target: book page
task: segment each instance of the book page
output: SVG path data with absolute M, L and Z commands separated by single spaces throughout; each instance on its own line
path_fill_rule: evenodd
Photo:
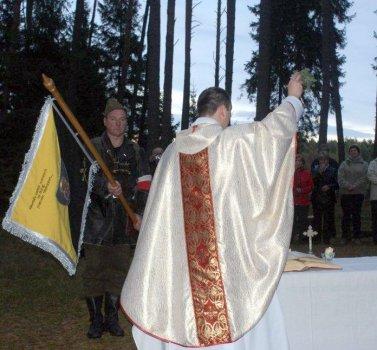
M 290 250 L 288 257 L 284 271 L 284 272 L 299 271 L 303 271 L 311 268 L 328 269 L 342 269 L 342 267 L 336 264 L 317 257 L 316 256 L 299 252 L 291 252 Z

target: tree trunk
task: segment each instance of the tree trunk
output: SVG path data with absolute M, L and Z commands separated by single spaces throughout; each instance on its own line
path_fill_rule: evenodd
M 158 145 L 160 136 L 160 116 L 159 103 L 160 95 L 159 82 L 160 60 L 160 0 L 150 1 L 150 15 L 147 39 L 148 37 L 148 50 L 147 73 L 149 78 L 147 82 L 148 90 L 147 116 L 148 134 L 148 150 L 149 152 Z
M 161 140 L 164 146 L 168 145 L 171 141 L 173 137 L 171 130 L 171 121 L 172 115 L 171 111 L 172 99 L 172 89 L 173 67 L 174 39 L 175 13 L 175 0 L 168 0 L 167 11 L 167 27 L 166 38 L 165 61 L 165 66 L 163 106 L 162 123 L 162 129 Z
M 10 85 L 12 80 L 13 66 L 16 56 L 17 50 L 19 43 L 19 34 L 20 18 L 21 4 L 21 0 L 16 0 L 13 4 L 12 12 L 13 16 L 10 29 L 9 42 L 8 50 L 6 50 L 5 58 L 4 58 L 6 70 L 4 76 L 3 99 L 3 109 L 0 113 L 0 120 L 2 123 L 5 119 L 9 105 L 10 99 L 11 89 Z
M 133 89 L 133 93 L 131 97 L 130 107 L 131 112 L 128 119 L 129 137 L 131 137 L 133 133 L 134 129 L 136 113 L 136 109 L 138 93 L 142 74 L 143 71 L 145 71 L 145 67 L 143 59 L 144 43 L 148 19 L 149 9 L 149 1 L 147 0 L 145 6 L 145 11 L 144 11 L 142 27 L 137 58 L 137 70 L 135 74 L 135 83 Z M 147 100 L 146 95 L 147 87 L 145 83 L 144 84 L 143 111 L 146 111 L 146 106 Z M 138 124 L 139 130 L 139 142 L 141 139 L 141 134 L 140 123 Z M 145 121 L 145 112 L 143 112 L 143 121 Z
M 216 43 L 215 64 L 215 87 L 219 87 L 219 80 L 220 60 L 220 46 L 221 40 L 220 42 L 221 36 L 221 0 L 218 0 L 217 7 L 217 11 L 216 32 Z
M 148 142 L 149 138 L 146 134 L 146 130 L 148 130 L 148 126 L 146 120 L 147 109 L 148 107 L 149 95 L 148 91 L 149 87 L 149 82 L 148 69 L 146 71 L 144 83 L 144 93 L 140 118 L 138 122 L 139 134 L 139 145 L 145 149 L 149 148 L 148 147 Z M 149 58 L 147 54 L 147 59 L 146 66 L 148 67 L 148 60 Z
M 271 0 L 261 0 L 260 5 L 259 35 L 259 52 L 256 69 L 257 81 L 256 115 L 255 120 L 262 120 L 269 113 L 270 105 L 271 86 L 270 85 L 271 55 L 271 21 L 272 7 Z
M 182 113 L 181 130 L 188 128 L 189 124 L 189 118 L 190 96 L 190 79 L 191 57 L 191 51 L 192 17 L 192 0 L 186 0 L 185 33 L 185 56 L 184 79 L 183 102 L 182 109 Z
M 144 94 L 143 98 L 141 114 L 139 120 L 138 119 L 139 137 L 139 145 L 145 149 L 149 148 L 148 147 L 148 143 L 147 143 L 149 139 L 148 135 L 146 135 L 146 130 L 148 130 L 148 126 L 146 122 L 146 116 L 148 105 L 149 98 L 148 93 L 148 71 L 146 71 L 145 79 L 144 84 Z M 148 63 L 147 61 L 147 65 L 148 67 Z
M 339 82 L 337 74 L 333 72 L 332 75 L 332 100 L 336 118 L 336 124 L 338 144 L 337 143 L 338 149 L 338 157 L 339 163 L 345 160 L 345 148 L 343 132 L 342 117 L 342 110 L 340 97 L 339 86 Z
M 332 24 L 330 41 L 331 45 L 331 62 L 332 60 L 331 69 L 331 82 L 332 88 L 331 92 L 332 100 L 332 104 L 335 112 L 338 144 L 338 159 L 339 163 L 345 160 L 345 149 L 343 132 L 342 117 L 342 111 L 340 94 L 339 77 L 337 59 L 336 47 L 336 43 L 334 39 L 335 29 L 335 25 L 332 19 L 331 26 Z
M 320 115 L 319 138 L 319 145 L 326 144 L 327 142 L 328 118 L 330 98 L 331 88 L 330 84 L 331 76 L 330 65 L 331 67 L 331 29 L 333 25 L 332 12 L 330 0 L 321 0 L 322 16 L 322 59 L 321 66 L 322 64 L 323 82 L 322 86 L 321 107 Z
M 377 157 L 377 89 L 376 91 L 376 100 L 375 104 L 376 108 L 375 121 L 375 131 L 374 148 L 374 157 Z
M 81 57 L 85 47 L 84 29 L 85 17 L 85 0 L 77 0 L 76 5 L 72 38 L 72 42 L 70 60 L 70 73 L 68 87 L 68 102 L 72 110 L 75 112 L 77 107 L 78 101 L 78 93 L 79 75 L 81 71 L 81 63 L 82 57 Z
M 82 161 L 83 157 L 80 149 L 70 133 L 60 120 L 56 122 L 59 129 L 59 140 L 62 150 L 62 156 L 64 161 L 67 166 L 68 177 L 70 181 L 71 189 L 75 191 L 75 196 L 72 197 L 69 208 L 70 224 L 73 237 L 78 237 L 80 228 L 85 189 L 85 185 L 77 175 L 82 167 Z M 79 106 L 79 93 L 80 76 L 82 73 L 82 60 L 85 55 L 86 39 L 85 35 L 86 31 L 85 24 L 86 26 L 85 0 L 77 0 L 76 3 L 73 27 L 70 57 L 70 69 L 68 79 L 68 87 L 67 100 L 68 104 L 75 114 Z
M 90 48 L 92 43 L 92 39 L 94 31 L 95 19 L 97 4 L 98 0 L 94 0 L 93 5 L 92 15 L 90 25 L 89 33 L 88 44 L 88 48 Z
M 130 63 L 131 47 L 131 38 L 133 18 L 134 6 L 134 0 L 129 0 L 128 2 L 127 11 L 125 19 L 125 27 L 123 37 L 123 45 L 121 45 L 122 50 L 121 55 L 120 77 L 118 87 L 118 98 L 121 103 L 125 104 L 127 77 L 127 73 L 128 67 Z
M 31 39 L 32 21 L 33 7 L 34 0 L 27 0 L 26 3 L 26 25 L 25 44 L 25 49 L 28 51 L 30 49 Z
M 225 89 L 230 98 L 232 94 L 233 65 L 234 55 L 234 44 L 235 22 L 235 8 L 236 0 L 227 0 L 227 24 L 226 47 L 226 56 L 225 61 L 226 59 L 225 78 Z
M 13 12 L 13 18 L 10 33 L 10 46 L 11 50 L 16 51 L 16 48 L 18 44 L 19 38 L 19 28 L 20 22 L 21 0 L 16 0 L 13 5 L 13 9 L 12 14 Z

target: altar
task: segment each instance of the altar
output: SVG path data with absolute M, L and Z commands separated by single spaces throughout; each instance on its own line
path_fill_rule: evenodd
M 291 350 L 372 350 L 377 349 L 377 257 L 363 257 L 359 258 L 346 258 L 334 259 L 335 263 L 342 266 L 342 270 L 309 270 L 301 272 L 291 272 L 283 274 L 277 292 L 283 314 L 285 326 L 289 341 Z

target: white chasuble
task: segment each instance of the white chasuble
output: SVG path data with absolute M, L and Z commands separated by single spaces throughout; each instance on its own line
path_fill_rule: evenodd
M 296 116 L 291 97 L 261 121 L 224 128 L 217 124 L 196 125 L 179 133 L 175 141 L 166 150 L 158 166 L 152 184 L 133 261 L 122 291 L 121 304 L 124 311 L 133 324 L 144 332 L 161 340 L 189 347 L 202 347 L 235 342 L 255 326 L 269 306 L 284 268 L 290 240 L 293 217 L 292 186 L 294 169 Z

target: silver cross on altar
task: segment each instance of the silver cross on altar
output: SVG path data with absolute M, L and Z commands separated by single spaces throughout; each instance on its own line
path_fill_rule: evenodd
M 312 227 L 313 226 L 309 225 L 308 230 L 304 232 L 303 231 L 303 235 L 308 237 L 309 239 L 309 254 L 313 254 L 312 247 L 312 237 L 316 236 L 318 233 L 317 231 L 313 231 Z

